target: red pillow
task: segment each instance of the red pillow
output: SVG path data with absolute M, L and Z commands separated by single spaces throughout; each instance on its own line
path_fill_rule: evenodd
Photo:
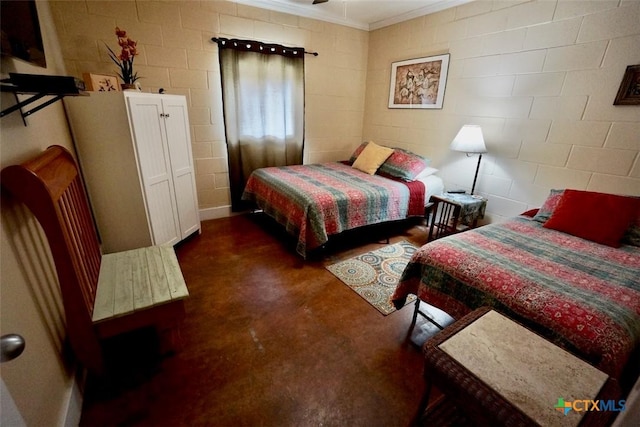
M 538 208 L 535 208 L 528 210 L 520 214 L 521 216 L 525 216 L 533 218 L 539 210 Z
M 556 230 L 612 247 L 620 247 L 622 237 L 640 210 L 640 199 L 631 197 L 601 193 L 566 189 L 549 220 L 543 224 L 543 227 Z

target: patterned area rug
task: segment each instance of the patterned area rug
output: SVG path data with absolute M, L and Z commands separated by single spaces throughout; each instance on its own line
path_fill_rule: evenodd
M 376 250 L 327 266 L 327 269 L 372 305 L 385 316 L 395 311 L 394 305 L 390 303 L 390 298 L 406 265 L 417 248 L 406 241 L 386 246 Z M 414 301 L 415 297 L 411 294 L 406 303 Z

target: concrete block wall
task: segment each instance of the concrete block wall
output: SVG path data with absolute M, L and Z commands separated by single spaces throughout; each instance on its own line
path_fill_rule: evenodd
M 370 32 L 365 116 L 363 139 L 410 149 L 430 158 L 449 188 L 470 188 L 478 158 L 450 151 L 449 144 L 462 125 L 472 123 L 482 125 L 488 152 L 483 158 L 476 191 L 489 198 L 487 221 L 496 221 L 541 205 L 551 188 L 572 188 L 640 196 L 640 106 L 612 106 L 627 65 L 640 64 L 640 0 L 576 1 L 572 0 L 504 1 L 479 0 L 464 5 Z M 443 110 L 391 110 L 387 108 L 391 63 L 399 60 L 450 53 L 450 65 Z
M 81 78 L 83 73 L 116 74 L 118 68 L 109 60 L 105 43 L 117 52 L 116 25 L 127 31 L 129 37 L 138 42 L 140 55 L 135 58 L 134 69 L 143 77 L 140 81 L 143 91 L 156 93 L 160 87 L 167 93 L 182 94 L 188 98 L 199 204 L 203 220 L 228 215 L 230 200 L 217 45 L 211 41 L 212 37 L 240 38 L 303 47 L 308 51 L 317 51 L 319 56 L 305 56 L 306 98 L 305 163 L 346 159 L 361 141 L 364 109 L 369 34 L 365 31 L 243 5 L 230 1 L 88 1 L 54 1 L 50 4 L 67 73 Z

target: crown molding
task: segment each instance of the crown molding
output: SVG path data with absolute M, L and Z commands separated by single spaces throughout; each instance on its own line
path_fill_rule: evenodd
M 424 7 L 402 14 L 369 24 L 369 30 L 374 30 L 423 16 L 441 11 L 447 9 L 459 6 L 475 0 L 442 0 Z
M 343 25 L 367 31 L 369 30 L 369 25 L 355 20 L 348 19 L 345 17 L 339 17 L 333 14 L 327 13 L 319 8 L 315 10 L 309 7 L 285 2 L 281 0 L 235 0 L 237 3 L 249 6 L 261 8 L 308 18 L 315 19 L 336 24 Z
M 441 0 L 434 2 L 429 2 L 428 5 L 415 10 L 375 22 L 371 23 L 367 23 L 343 16 L 338 16 L 327 12 L 320 8 L 311 7 L 311 4 L 305 5 L 289 2 L 282 0 L 235 0 L 236 3 L 259 8 L 300 16 L 311 19 L 315 19 L 323 21 L 367 31 L 374 30 L 436 12 L 461 5 L 474 0 Z M 335 1 L 343 1 L 341 0 L 332 0 Z

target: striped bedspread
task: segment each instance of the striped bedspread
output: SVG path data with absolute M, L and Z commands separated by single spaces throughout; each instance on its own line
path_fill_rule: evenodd
M 420 182 L 406 183 L 375 175 L 368 175 L 342 163 L 336 162 L 319 164 L 264 168 L 254 171 L 248 179 L 242 198 L 252 202 L 286 228 L 288 232 L 298 238 L 296 251 L 304 257 L 309 251 L 322 245 L 328 241 L 328 236 L 361 226 L 402 219 L 412 215 L 420 215 L 424 213 L 424 185 Z
M 408 294 L 415 294 L 422 300 L 447 312 L 456 319 L 479 306 L 491 306 L 521 322 L 568 350 L 574 352 L 612 376 L 618 378 L 634 350 L 640 346 L 640 248 L 626 245 L 617 249 L 597 244 L 563 233 L 543 228 L 541 224 L 521 215 L 499 224 L 493 224 L 428 243 L 416 252 L 407 266 L 392 298 L 395 305 L 401 307 Z

